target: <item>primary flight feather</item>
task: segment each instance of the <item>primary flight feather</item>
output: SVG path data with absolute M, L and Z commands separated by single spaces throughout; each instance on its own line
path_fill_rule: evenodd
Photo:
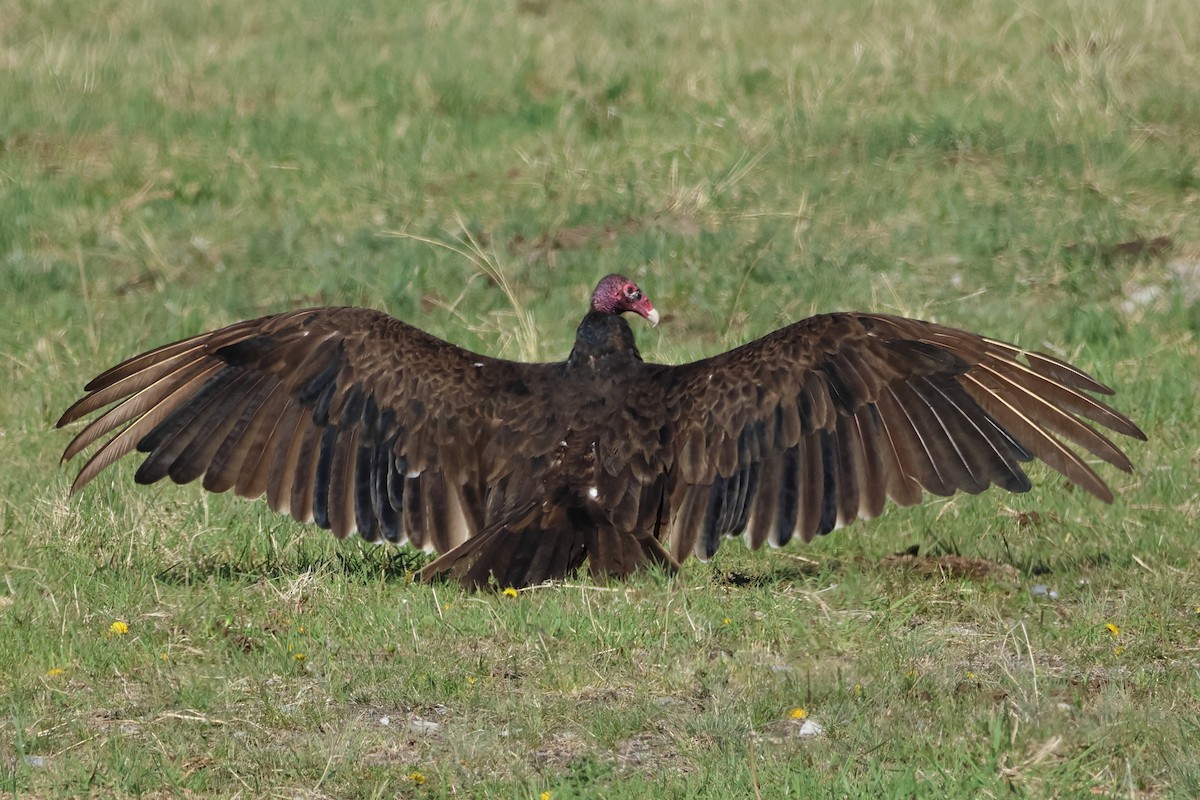
M 811 317 L 720 355 L 679 366 L 645 363 L 621 314 L 632 311 L 657 324 L 658 313 L 638 285 L 620 274 L 600 280 L 566 362 L 520 363 L 477 355 L 377 311 L 360 308 L 319 308 L 288 312 L 232 325 L 135 356 L 95 377 L 57 423 L 60 427 L 103 409 L 66 447 L 64 461 L 104 438 L 71 485 L 74 493 L 133 449 L 147 455 L 134 476 L 138 483 L 202 481 L 209 491 L 265 498 L 272 509 L 345 535 L 410 544 L 440 554 L 424 574 L 449 571 L 466 585 L 524 586 L 567 576 L 586 562 L 594 574 L 623 576 L 651 562 L 673 569 L 691 553 L 708 559 L 726 536 L 743 535 L 751 548 L 812 537 L 881 512 L 887 500 L 911 506 L 928 494 L 977 493 L 994 484 L 1017 493 L 1031 488 L 1021 464 L 1036 457 L 1106 503 L 1113 495 L 1080 451 L 1130 472 L 1130 460 L 1100 429 L 1145 440 L 1135 423 L 1093 396 L 1113 392 L 1076 367 L 1055 358 L 943 325 L 881 314 L 839 313 Z

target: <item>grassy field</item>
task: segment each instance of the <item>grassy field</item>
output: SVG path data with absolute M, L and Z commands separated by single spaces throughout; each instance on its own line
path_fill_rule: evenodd
M 0 17 L 0 376 L 8 387 L 0 414 L 0 791 L 22 797 L 103 796 L 640 798 L 645 797 L 1190 797 L 1200 795 L 1200 414 L 1200 8 L 1191 0 L 1147 2 L 664 2 L 195 2 L 4 0 Z M 657 329 L 633 323 L 646 356 L 674 363 L 717 352 L 814 312 L 863 308 L 932 318 L 1060 354 L 1097 373 L 1151 438 L 1130 448 L 1136 474 L 1109 471 L 1118 501 L 1106 508 L 1039 468 L 1031 494 L 960 497 L 889 513 L 806 546 L 753 554 L 730 542 L 711 563 L 605 586 L 585 578 L 508 597 L 409 582 L 422 556 L 328 537 L 249 504 L 184 486 L 134 487 L 132 459 L 68 499 L 71 470 L 57 463 L 70 435 L 51 426 L 91 375 L 140 349 L 247 317 L 312 304 L 370 304 L 475 350 L 508 357 L 562 359 L 596 278 L 619 269 L 636 277 L 666 316 Z

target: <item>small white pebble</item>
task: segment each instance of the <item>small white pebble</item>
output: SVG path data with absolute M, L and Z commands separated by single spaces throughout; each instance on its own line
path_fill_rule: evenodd
M 436 733 L 441 729 L 439 723 L 417 719 L 409 720 L 408 727 L 409 731 L 415 734 L 426 735 Z
M 810 719 L 803 722 L 796 735 L 802 738 L 815 738 L 824 734 L 823 727 L 818 723 Z
M 378 721 L 380 725 L 385 726 L 390 726 L 390 717 L 386 715 L 381 717 L 380 717 Z
M 24 763 L 31 767 L 38 768 L 44 768 L 50 766 L 50 760 L 48 757 L 39 755 L 27 755 L 23 757 Z

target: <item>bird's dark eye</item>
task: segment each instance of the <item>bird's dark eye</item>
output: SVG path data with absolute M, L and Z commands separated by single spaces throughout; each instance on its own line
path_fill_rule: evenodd
M 639 300 L 642 295 L 641 290 L 632 284 L 625 287 L 625 294 L 628 300 Z

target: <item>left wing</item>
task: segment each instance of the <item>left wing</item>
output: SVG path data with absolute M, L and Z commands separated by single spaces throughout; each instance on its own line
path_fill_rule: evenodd
M 314 308 L 242 322 L 149 351 L 109 369 L 87 384 L 87 393 L 61 416 L 59 428 L 109 406 L 78 433 L 63 453 L 65 461 L 107 436 L 76 477 L 71 490 L 77 492 L 106 468 L 135 449 L 147 455 L 135 475 L 140 484 L 169 477 L 179 484 L 201 479 L 206 490 L 253 498 L 265 495 L 271 509 L 329 529 L 340 538 L 356 531 L 369 540 L 382 538 L 444 553 L 476 533 L 487 521 L 527 505 L 542 485 L 536 475 L 561 438 L 563 423 L 549 388 L 558 372 L 555 365 L 511 362 L 472 353 L 378 311 L 360 308 Z

